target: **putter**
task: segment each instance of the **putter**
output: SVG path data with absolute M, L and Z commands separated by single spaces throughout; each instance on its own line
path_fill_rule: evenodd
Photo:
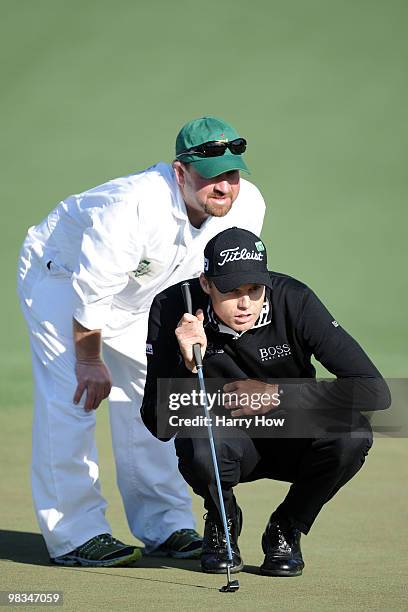
M 221 513 L 226 541 L 228 558 L 227 569 L 227 584 L 219 589 L 220 592 L 236 592 L 239 588 L 239 580 L 231 580 L 231 574 L 230 569 L 233 564 L 233 559 L 224 503 L 218 467 L 212 428 L 209 411 L 204 378 L 200 344 L 196 343 L 193 347 L 193 351 L 194 359 L 196 364 L 201 395 L 203 398 L 203 406 L 205 414 L 208 432 L 212 458 L 217 487 L 218 494 Z M 185 282 L 181 285 L 186 311 L 193 315 L 192 301 L 189 282 Z

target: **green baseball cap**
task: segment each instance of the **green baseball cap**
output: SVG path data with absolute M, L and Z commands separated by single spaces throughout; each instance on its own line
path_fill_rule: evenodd
M 234 154 L 227 148 L 222 156 L 210 157 L 206 157 L 196 154 L 182 154 L 187 150 L 207 142 L 218 141 L 229 142 L 240 138 L 238 132 L 230 125 L 223 120 L 212 116 L 206 116 L 190 121 L 182 127 L 176 138 L 176 158 L 183 162 L 193 164 L 194 169 L 202 176 L 206 178 L 211 178 L 231 170 L 240 170 L 250 174 L 249 170 L 241 154 Z

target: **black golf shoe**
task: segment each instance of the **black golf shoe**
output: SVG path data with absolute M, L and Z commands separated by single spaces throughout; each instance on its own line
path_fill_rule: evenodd
M 272 576 L 301 576 L 304 565 L 300 545 L 301 532 L 285 521 L 281 521 L 272 515 L 262 537 L 262 546 L 265 557 L 264 561 L 260 568 L 261 574 Z
M 206 516 L 201 559 L 201 567 L 203 572 L 218 574 L 226 572 L 227 564 L 229 563 L 225 535 L 222 520 L 217 511 L 210 511 Z M 230 569 L 230 573 L 236 573 L 242 570 L 244 566 L 238 545 L 238 538 L 241 532 L 242 526 L 242 511 L 236 504 L 234 513 L 227 513 L 227 523 L 229 532 L 233 563 Z

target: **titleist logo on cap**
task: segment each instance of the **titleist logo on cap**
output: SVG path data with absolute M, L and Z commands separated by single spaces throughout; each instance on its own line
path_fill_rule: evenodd
M 263 253 L 253 251 L 243 248 L 240 250 L 238 245 L 237 247 L 223 250 L 219 254 L 222 259 L 221 262 L 218 262 L 218 266 L 222 266 L 226 263 L 234 261 L 243 260 L 248 260 L 263 261 Z

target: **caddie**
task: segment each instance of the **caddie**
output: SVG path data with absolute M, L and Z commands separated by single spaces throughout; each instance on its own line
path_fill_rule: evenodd
M 139 549 L 114 539 L 105 516 L 106 502 L 101 492 L 95 435 L 95 411 L 103 399 L 109 397 L 111 427 L 118 482 L 131 532 L 144 543 L 146 554 L 193 558 L 201 553 L 202 538 L 196 533 L 190 495 L 178 470 L 173 441 L 163 444 L 153 438 L 143 425 L 140 414 L 146 371 L 145 345 L 149 308 L 155 295 L 173 283 L 200 274 L 203 248 L 210 238 L 226 228 L 238 224 L 258 233 L 261 229 L 266 204 L 257 188 L 239 175 L 249 171 L 243 157 L 247 141 L 225 120 L 206 116 L 186 123 L 177 136 L 174 163 L 159 163 L 139 173 L 121 177 L 63 200 L 40 224 L 29 229 L 20 254 L 18 269 L 18 294 L 29 331 L 34 377 L 34 411 L 32 461 L 32 489 L 36 515 L 52 561 L 64 565 L 121 565 L 131 563 L 140 555 Z
M 242 527 L 242 513 L 233 493 L 237 484 L 266 478 L 289 482 L 291 486 L 285 498 L 273 511 L 268 506 L 265 511 L 270 516 L 261 539 L 264 556 L 259 572 L 271 576 L 300 576 L 304 567 L 300 543 L 301 534 L 308 533 L 322 508 L 360 469 L 372 444 L 372 432 L 369 422 L 360 412 L 387 408 L 390 402 L 389 391 L 380 373 L 359 345 L 339 324 L 309 287 L 287 275 L 268 271 L 266 246 L 256 234 L 241 228 L 229 228 L 211 239 L 204 250 L 204 272 L 190 283 L 194 315 L 185 312 L 180 282 L 156 296 L 150 311 L 148 339 L 148 366 L 142 417 L 152 434 L 165 441 L 174 435 L 180 471 L 196 493 L 202 497 L 207 511 L 201 561 L 202 571 L 212 573 L 224 573 L 228 562 L 226 544 L 209 444 L 207 422 L 203 421 L 202 399 L 197 400 L 196 364 L 193 358 L 193 345 L 200 344 L 203 357 L 203 365 L 222 490 L 233 554 L 232 572 L 239 572 L 244 565 L 237 541 Z M 322 363 L 337 378 L 317 382 L 312 356 Z

